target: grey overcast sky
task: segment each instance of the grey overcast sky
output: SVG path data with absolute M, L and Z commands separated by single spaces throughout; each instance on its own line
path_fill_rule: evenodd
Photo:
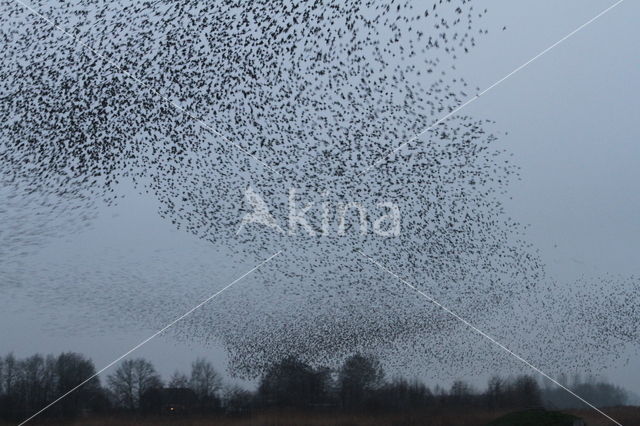
M 495 129 L 507 133 L 498 143 L 514 155 L 514 163 L 522 167 L 521 180 L 513 183 L 507 209 L 511 216 L 529 225 L 527 237 L 538 247 L 551 275 L 563 285 L 570 285 L 578 277 L 608 274 L 640 275 L 640 149 L 638 125 L 640 101 L 639 1 L 628 0 L 464 109 L 465 114 L 496 121 Z M 17 355 L 68 350 L 79 351 L 93 358 L 98 369 L 155 331 L 133 323 L 125 327 L 91 322 L 91 297 L 100 297 L 101 291 L 80 284 L 95 269 L 103 273 L 92 281 L 108 288 L 110 275 L 121 274 L 130 278 L 131 291 L 147 292 L 154 298 L 151 280 L 195 285 L 201 295 L 212 293 L 253 266 L 251 260 L 231 259 L 228 253 L 172 226 L 157 215 L 154 199 L 125 188 L 127 195 L 116 207 L 102 207 L 89 229 L 47 241 L 42 247 L 22 258 L 15 284 L 0 287 L 0 352 L 14 351 Z M 484 24 L 490 28 L 506 26 L 506 31 L 491 31 L 470 54 L 460 58 L 457 68 L 470 84 L 484 89 L 612 4 L 612 0 L 515 1 L 493 0 L 482 2 L 489 10 Z M 185 369 L 196 356 L 207 356 L 223 370 L 226 362 L 223 348 L 182 341 L 170 333 L 145 345 L 137 353 L 152 360 L 166 377 L 175 367 Z M 613 361 L 604 375 L 640 394 L 640 361 L 637 348 L 629 348 L 630 362 Z M 43 280 L 75 283 L 74 292 L 40 291 L 38 283 Z M 181 273 L 185 265 L 201 267 L 199 282 L 186 282 Z M 60 297 L 77 298 L 76 309 L 58 303 Z M 224 295 L 211 303 L 224 310 Z M 241 286 L 261 285 L 250 277 Z M 154 310 L 163 305 L 154 303 Z

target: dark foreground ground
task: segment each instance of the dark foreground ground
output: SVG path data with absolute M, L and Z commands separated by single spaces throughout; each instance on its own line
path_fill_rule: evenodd
M 345 414 L 289 412 L 271 412 L 242 416 L 174 417 L 87 417 L 64 421 L 42 420 L 29 422 L 34 425 L 61 426 L 71 425 L 76 426 L 132 426 L 136 425 L 149 426 L 203 426 L 208 425 L 233 426 L 392 426 L 484 426 L 508 413 L 497 412 L 464 410 L 459 413 L 429 413 L 419 412 L 400 414 L 353 415 Z M 605 412 L 625 426 L 640 426 L 640 407 L 615 407 L 606 409 Z M 566 412 L 585 420 L 587 426 L 602 426 L 614 424 L 593 410 L 575 410 Z M 561 426 L 561 422 L 547 425 L 550 426 Z M 14 423 L 0 423 L 1 426 L 7 426 Z

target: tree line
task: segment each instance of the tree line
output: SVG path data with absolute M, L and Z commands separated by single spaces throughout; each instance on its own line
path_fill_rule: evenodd
M 492 377 L 483 391 L 459 379 L 448 390 L 438 386 L 431 388 L 419 381 L 400 378 L 387 378 L 380 362 L 374 355 L 353 354 L 337 370 L 312 366 L 293 356 L 286 357 L 266 370 L 260 379 L 257 389 L 249 390 L 233 386 L 225 386 L 221 376 L 209 361 L 200 358 L 194 361 L 188 374 L 177 372 L 164 382 L 151 362 L 142 358 L 126 359 L 103 382 L 96 376 L 42 413 L 42 417 L 75 417 L 81 415 L 103 415 L 133 413 L 137 415 L 243 414 L 273 409 L 327 410 L 381 412 L 420 410 L 449 410 L 469 408 L 504 410 L 544 407 L 557 409 L 583 408 L 582 403 L 560 388 L 541 384 L 532 376 L 524 375 L 510 378 Z M 11 354 L 0 358 L 0 417 L 6 420 L 25 419 L 94 375 L 97 371 L 92 361 L 81 354 L 68 352 L 57 356 L 37 354 L 20 360 Z M 563 379 L 576 393 L 598 406 L 625 405 L 627 393 L 619 387 L 591 378 L 583 380 L 576 376 L 570 385 Z

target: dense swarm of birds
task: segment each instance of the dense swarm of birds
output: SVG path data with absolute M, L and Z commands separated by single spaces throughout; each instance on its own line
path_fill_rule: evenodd
M 14 278 L 4 273 L 19 263 L 24 257 L 32 254 L 46 242 L 75 232 L 87 229 L 95 218 L 97 211 L 92 200 L 71 191 L 65 194 L 41 194 L 32 192 L 19 181 L 9 182 L 0 179 L 0 248 L 0 287 L 14 283 Z
M 251 376 L 284 354 L 296 353 L 310 361 L 330 362 L 355 349 L 391 348 L 459 363 L 469 362 L 470 353 L 442 343 L 466 333 L 460 323 L 434 308 L 425 307 L 425 300 L 360 254 L 366 255 L 476 323 L 487 323 L 526 295 L 538 293 L 545 274 L 534 248 L 523 238 L 523 226 L 506 215 L 501 204 L 518 169 L 496 145 L 492 122 L 458 114 L 437 126 L 432 124 L 478 92 L 456 72 L 456 57 L 469 51 L 488 30 L 477 26 L 486 11 L 467 0 L 428 3 L 390 0 L 148 1 L 134 3 L 87 0 L 76 2 L 31 2 L 34 11 L 19 2 L 4 1 L 0 7 L 9 25 L 3 25 L 0 76 L 0 152 L 3 182 L 14 182 L 49 201 L 42 205 L 56 212 L 70 196 L 77 203 L 117 199 L 119 183 L 129 181 L 158 200 L 161 216 L 184 230 L 246 258 L 263 259 L 280 250 L 284 252 L 258 272 L 263 284 L 225 294 L 224 310 L 204 307 L 178 327 L 186 338 L 222 340 L 229 350 L 234 371 Z M 400 234 L 386 237 L 371 231 L 376 219 L 390 213 L 380 203 L 395 203 L 400 213 Z M 277 227 L 241 221 L 257 207 L 247 195 L 249 191 L 263 199 Z M 292 201 L 298 210 L 311 203 L 306 215 L 310 228 L 287 222 Z M 143 300 L 133 295 L 117 307 L 124 312 Z M 144 321 L 156 324 L 159 314 L 147 314 Z

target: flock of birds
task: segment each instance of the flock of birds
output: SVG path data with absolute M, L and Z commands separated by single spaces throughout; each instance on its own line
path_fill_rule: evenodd
M 80 2 L 31 2 L 32 9 L 19 2 L 3 2 L 1 8 L 7 22 L 1 30 L 0 103 L 0 184 L 13 197 L 31 197 L 44 218 L 52 217 L 73 208 L 70 224 L 49 224 L 53 230 L 91 219 L 95 200 L 117 201 L 119 185 L 126 181 L 157 199 L 160 215 L 178 227 L 243 258 L 263 259 L 280 250 L 284 252 L 258 272 L 263 285 L 225 294 L 224 310 L 206 306 L 176 327 L 184 339 L 221 340 L 229 350 L 233 371 L 251 377 L 282 356 L 294 353 L 312 362 L 332 363 L 354 350 L 379 351 L 396 363 L 417 356 L 442 361 L 453 369 L 477 359 L 478 344 L 464 346 L 469 330 L 361 256 L 362 251 L 474 323 L 490 328 L 497 316 L 524 335 L 532 323 L 527 315 L 502 316 L 523 300 L 563 291 L 549 283 L 536 251 L 525 239 L 523 226 L 505 214 L 502 204 L 517 169 L 506 153 L 494 147 L 497 136 L 493 122 L 459 114 L 431 128 L 434 122 L 477 93 L 456 70 L 456 59 L 473 48 L 488 29 L 478 26 L 486 11 L 467 0 L 439 0 L 432 4 L 392 0 L 290 0 L 143 2 L 84 0 Z M 588 339 L 594 351 L 575 355 L 568 345 L 548 344 L 541 360 L 588 359 L 598 347 L 606 357 L 614 336 L 627 342 L 638 340 L 638 330 L 602 319 L 605 304 L 596 306 L 564 321 L 599 324 L 601 331 Z M 300 227 L 284 233 L 254 223 L 237 229 L 251 207 L 244 196 L 248 187 L 262 196 L 281 228 L 286 229 L 292 187 L 299 207 L 313 203 L 306 216 L 316 232 L 325 219 L 331 231 L 313 236 Z M 348 210 L 346 232 L 337 232 L 340 203 L 360 203 L 369 224 L 385 213 L 379 203 L 394 202 L 401 213 L 401 233 L 393 238 L 362 231 L 357 210 Z M 157 309 L 138 309 L 148 295 L 135 293 L 135 284 L 122 277 L 131 295 L 117 305 L 119 319 L 128 317 L 154 328 L 159 325 Z M 15 235 L 40 235 L 40 223 L 14 212 L 12 221 L 30 229 L 16 231 L 4 221 L 0 236 L 7 252 L 19 252 L 25 243 Z M 184 308 L 184 284 L 156 307 L 164 312 Z M 612 305 L 638 306 L 597 291 Z M 504 360 L 504 354 L 488 352 L 489 359 Z M 569 301 L 552 309 L 566 314 Z M 553 332 L 573 340 L 563 328 Z M 523 351 L 541 348 L 534 343 Z

